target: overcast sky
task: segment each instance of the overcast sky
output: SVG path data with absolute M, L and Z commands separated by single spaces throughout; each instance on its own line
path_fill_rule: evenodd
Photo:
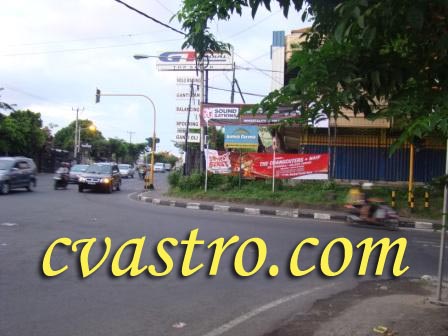
M 143 142 L 145 138 L 151 136 L 153 127 L 152 108 L 146 100 L 136 97 L 102 97 L 100 104 L 95 104 L 95 91 L 97 87 L 104 93 L 146 94 L 153 99 L 157 110 L 157 135 L 161 140 L 158 150 L 168 150 L 178 155 L 172 141 L 175 137 L 176 78 L 180 73 L 156 71 L 156 58 L 137 61 L 132 56 L 136 54 L 157 55 L 166 51 L 180 51 L 183 40 L 182 36 L 132 11 L 113 0 L 15 0 L 2 2 L 0 14 L 0 76 L 1 100 L 11 104 L 17 104 L 17 109 L 27 109 L 41 113 L 44 125 L 56 124 L 53 133 L 72 122 L 76 115 L 72 108 L 84 108 L 79 118 L 92 120 L 106 138 L 120 138 L 129 141 L 129 132 L 133 132 L 132 142 Z M 289 19 L 285 19 L 278 8 L 274 7 L 271 13 L 262 9 L 253 21 L 248 11 L 242 18 L 236 16 L 229 22 L 215 22 L 211 24 L 212 31 L 217 37 L 234 45 L 236 65 L 247 69 L 237 70 L 236 77 L 243 91 L 263 95 L 269 93 L 271 78 L 269 71 L 263 72 L 255 69 L 271 70 L 270 51 L 273 30 L 283 30 L 288 34 L 291 30 L 305 26 L 293 10 Z M 168 21 L 181 6 L 181 0 L 124 0 L 129 4 L 151 16 L 180 30 L 178 20 Z M 231 72 L 215 72 L 210 74 L 210 86 L 230 90 Z M 230 103 L 230 93 L 211 89 L 209 95 L 209 102 Z M 253 103 L 260 101 L 261 97 L 245 95 L 246 102 Z M 237 95 L 235 103 L 243 102 Z

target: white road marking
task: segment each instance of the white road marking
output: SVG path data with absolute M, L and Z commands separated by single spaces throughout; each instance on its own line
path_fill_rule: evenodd
M 9 244 L 5 243 L 1 243 L 0 245 L 3 246 L 7 246 Z
M 297 293 L 289 296 L 284 297 L 262 306 L 242 315 L 231 321 L 207 333 L 202 336 L 218 336 L 223 334 L 227 332 L 237 326 L 258 315 L 264 312 L 274 308 L 288 302 L 324 289 L 330 288 L 335 286 L 335 283 L 325 286 L 318 287 L 302 292 Z
M 18 225 L 15 223 L 4 222 L 6 223 L 1 223 L 0 226 L 5 226 L 10 227 Z

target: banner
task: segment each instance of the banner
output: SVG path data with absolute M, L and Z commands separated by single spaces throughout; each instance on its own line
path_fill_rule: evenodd
M 229 125 L 225 127 L 224 142 L 224 148 L 247 149 L 258 150 L 258 126 L 229 126 Z
M 241 157 L 238 152 L 220 152 L 214 151 L 208 159 L 210 163 L 208 170 L 209 172 L 219 174 L 239 174 L 241 164 L 241 173 L 244 178 L 272 178 L 273 168 L 273 153 L 243 153 Z M 275 164 L 275 179 L 328 179 L 328 154 L 288 154 L 276 153 Z
M 234 104 L 213 104 L 203 104 L 200 116 L 202 126 L 215 126 L 238 125 L 253 125 L 258 126 L 275 125 L 287 119 L 297 117 L 300 115 L 291 109 L 285 109 L 285 111 L 278 111 L 272 114 L 270 118 L 268 118 L 266 113 L 260 112 L 254 114 L 250 112 L 245 113 L 240 115 L 241 109 L 244 107 L 250 107 L 250 105 Z
M 230 152 L 220 154 L 217 150 L 206 150 L 206 166 L 208 171 L 214 174 L 232 174 L 232 168 L 230 156 Z

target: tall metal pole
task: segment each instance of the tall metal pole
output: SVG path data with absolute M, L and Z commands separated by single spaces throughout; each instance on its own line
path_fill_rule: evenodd
M 97 96 L 125 96 L 138 97 L 142 97 L 148 100 L 151 104 L 153 108 L 153 124 L 154 122 L 153 131 L 153 143 L 151 157 L 151 163 L 150 180 L 148 189 L 154 189 L 154 153 L 156 149 L 156 110 L 155 105 L 152 99 L 145 95 L 141 94 L 120 94 L 98 93 L 101 91 L 97 90 Z
M 446 231 L 448 211 L 448 184 L 445 182 L 444 191 L 443 217 L 441 233 L 441 238 L 439 258 L 438 273 L 437 297 L 437 300 L 440 304 L 442 301 L 442 290 L 443 274 L 443 270 L 445 247 Z M 446 164 L 445 175 L 448 175 L 448 140 L 447 138 L 446 159 Z
M 77 160 L 77 156 L 78 144 L 77 145 L 78 137 L 78 118 L 79 108 L 76 108 L 76 117 L 75 124 L 74 141 L 74 159 Z M 73 107 L 72 110 L 74 110 Z
M 410 147 L 409 171 L 408 192 L 408 205 L 411 209 L 411 211 L 413 210 L 414 206 L 414 197 L 413 193 L 414 179 L 414 161 L 415 153 L 414 146 L 411 142 Z
M 202 111 L 202 108 L 204 100 L 204 59 L 203 56 L 200 60 L 200 111 Z M 204 157 L 204 140 L 205 130 L 204 132 L 205 127 L 201 127 L 200 132 L 200 153 L 201 151 L 200 160 L 200 171 L 202 172 L 205 170 L 203 169 L 204 163 L 203 165 Z

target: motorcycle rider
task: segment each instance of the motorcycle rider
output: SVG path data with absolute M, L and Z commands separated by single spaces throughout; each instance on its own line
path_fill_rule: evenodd
M 70 166 L 68 163 L 64 162 L 62 162 L 60 167 L 58 168 L 57 172 L 60 176 L 63 179 L 68 181 L 69 178 Z
M 360 216 L 361 219 L 367 221 L 375 221 L 374 217 L 375 213 L 378 208 L 378 204 L 376 204 L 382 200 L 380 200 L 371 198 L 369 194 L 369 192 L 372 188 L 373 184 L 371 183 L 363 183 L 362 187 L 363 193 L 362 192 L 363 198 L 363 205 L 361 209 Z

